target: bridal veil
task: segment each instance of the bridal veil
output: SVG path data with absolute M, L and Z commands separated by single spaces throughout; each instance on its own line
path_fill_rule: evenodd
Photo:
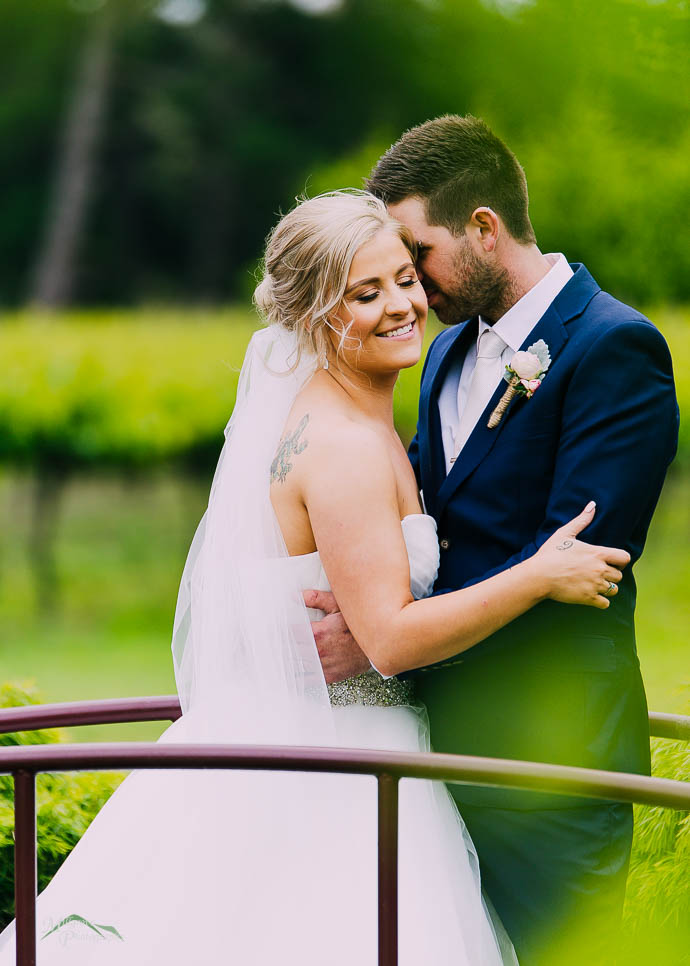
M 209 740 L 291 744 L 331 744 L 332 730 L 330 706 L 309 619 L 293 569 L 285 565 L 289 556 L 270 501 L 270 467 L 294 398 L 316 368 L 314 356 L 304 351 L 298 356 L 296 337 L 289 331 L 272 325 L 252 336 L 239 379 L 235 408 L 225 432 L 225 440 L 211 489 L 208 507 L 195 535 L 184 570 L 175 615 L 172 649 L 177 685 L 184 714 L 195 718 L 195 731 Z

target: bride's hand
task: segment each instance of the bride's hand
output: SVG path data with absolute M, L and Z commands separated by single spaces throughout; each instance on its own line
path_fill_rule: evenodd
M 555 532 L 542 546 L 532 560 L 538 565 L 541 575 L 547 578 L 547 596 L 561 602 L 587 605 L 605 609 L 618 591 L 618 583 L 622 578 L 622 569 L 628 565 L 631 558 L 625 550 L 587 544 L 577 539 L 578 534 L 592 522 L 597 505 L 592 502 L 575 518 Z

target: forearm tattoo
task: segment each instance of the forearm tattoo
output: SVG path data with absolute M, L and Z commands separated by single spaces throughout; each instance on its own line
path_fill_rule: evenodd
M 283 438 L 280 442 L 275 456 L 271 464 L 270 473 L 271 483 L 276 482 L 283 483 L 293 466 L 290 458 L 302 453 L 308 444 L 308 440 L 301 437 L 309 421 L 309 415 L 307 412 L 303 417 L 294 431 Z
M 557 546 L 557 550 L 566 550 L 574 545 L 574 540 L 564 540 L 563 543 Z

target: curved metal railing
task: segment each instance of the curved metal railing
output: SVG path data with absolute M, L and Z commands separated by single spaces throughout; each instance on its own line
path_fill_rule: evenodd
M 182 713 L 177 695 L 162 695 L 126 698 L 88 700 L 83 701 L 36 705 L 0 709 L 0 733 L 66 726 L 84 726 L 88 725 L 150 721 L 176 720 Z M 650 736 L 681 740 L 690 740 L 690 717 L 658 712 L 649 712 Z
M 421 778 L 641 803 L 690 811 L 690 784 L 679 781 L 540 763 L 439 754 L 403 754 L 336 748 L 199 745 L 147 742 L 97 744 L 12 746 L 0 748 L 0 773 L 12 773 L 15 789 L 15 841 L 16 961 L 19 966 L 36 966 L 36 819 L 35 774 L 46 771 L 160 768 L 225 769 L 325 772 L 372 775 L 378 780 L 379 965 L 392 966 L 397 963 L 397 912 L 398 784 L 400 778 Z M 12 708 L 0 711 L 0 733 L 67 725 L 103 724 L 130 721 L 176 719 L 180 713 L 179 703 L 172 696 Z M 650 716 L 650 734 L 690 741 L 690 718 L 656 713 Z
M 177 695 L 164 695 L 127 698 L 103 699 L 50 704 L 32 705 L 0 709 L 0 733 L 16 732 L 66 726 L 77 726 L 148 721 L 176 720 L 182 713 Z

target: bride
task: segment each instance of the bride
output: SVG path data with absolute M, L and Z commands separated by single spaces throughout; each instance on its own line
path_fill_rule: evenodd
M 244 742 L 426 751 L 430 746 L 424 709 L 415 703 L 410 683 L 395 674 L 444 659 L 471 646 L 545 598 L 605 608 L 604 591 L 621 579 L 626 553 L 587 545 L 574 538 L 593 517 L 593 505 L 549 540 L 534 557 L 474 587 L 431 598 L 439 558 L 435 522 L 421 510 L 415 479 L 393 424 L 393 392 L 399 371 L 419 361 L 428 305 L 415 272 L 415 242 L 375 197 L 359 192 L 336 192 L 303 202 L 282 219 L 268 240 L 264 275 L 255 299 L 269 325 L 251 338 L 205 515 L 195 536 L 183 575 L 174 625 L 173 654 L 183 715 L 159 739 L 164 742 Z M 376 783 L 370 776 L 163 770 L 132 772 L 110 799 L 37 902 L 38 965 L 119 963 L 129 966 L 207 964 L 339 966 L 377 962 Z M 508 939 L 482 899 L 477 855 L 444 784 L 404 779 L 400 799 L 400 962 L 492 966 L 516 961 Z M 360 677 L 326 687 L 317 654 L 302 590 L 331 588 L 373 668 Z M 0 964 L 14 962 L 14 923 L 0 936 Z

